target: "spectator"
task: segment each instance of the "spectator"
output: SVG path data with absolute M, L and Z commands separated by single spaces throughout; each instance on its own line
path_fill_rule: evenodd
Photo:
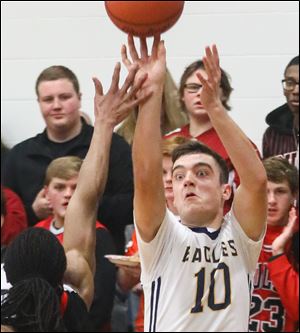
M 4 194 L 6 201 L 5 206 L 6 204 L 6 215 L 1 228 L 1 244 L 6 246 L 22 231 L 27 228 L 27 219 L 26 214 L 23 203 L 17 194 L 7 188 L 2 188 L 3 196 Z
M 78 80 L 74 73 L 69 69 L 63 66 L 52 66 L 42 71 L 37 79 L 35 87 L 39 105 L 46 124 L 45 130 L 41 133 L 16 145 L 8 155 L 4 170 L 5 174 L 4 184 L 18 194 L 24 203 L 27 214 L 29 226 L 32 226 L 42 219 L 46 218 L 51 214 L 51 210 L 42 187 L 46 168 L 53 159 L 70 155 L 84 158 L 89 147 L 94 127 L 88 125 L 80 118 L 81 96 Z M 124 251 L 124 231 L 125 225 L 133 223 L 132 211 L 133 189 L 131 151 L 129 145 L 118 135 L 113 133 L 109 165 L 109 171 L 105 191 L 98 212 L 98 218 L 110 231 L 116 244 L 118 253 Z
M 292 208 L 299 189 L 299 178 L 297 168 L 289 163 L 286 159 L 276 157 L 272 157 L 264 160 L 264 165 L 267 173 L 268 181 L 268 202 L 267 231 L 264 240 L 256 271 L 250 316 L 249 330 L 253 332 L 294 332 L 298 328 L 299 314 L 299 277 L 298 273 L 293 265 L 296 260 L 290 256 L 290 252 L 286 246 L 292 239 L 297 218 L 295 208 Z
M 266 130 L 263 136 L 263 159 L 267 158 L 271 156 L 282 156 L 290 161 L 289 162 L 299 168 L 299 56 L 295 56 L 288 64 L 284 72 L 284 79 L 282 80 L 283 90 L 287 103 L 277 108 L 268 114 L 266 118 L 266 122 L 269 126 Z
M 53 233 L 61 243 L 63 243 L 64 225 L 66 210 L 77 185 L 80 168 L 82 164 L 82 160 L 78 157 L 72 156 L 67 156 L 53 160 L 49 165 L 46 172 L 45 183 L 45 190 L 46 196 L 52 208 L 53 215 L 35 225 L 37 227 L 43 228 Z M 110 233 L 101 223 L 96 222 L 96 245 L 95 256 L 96 260 L 94 282 L 95 288 L 93 300 L 89 313 L 89 317 L 94 331 L 110 331 L 110 321 L 115 289 L 116 275 L 115 267 L 104 257 L 105 254 L 114 253 L 115 249 Z

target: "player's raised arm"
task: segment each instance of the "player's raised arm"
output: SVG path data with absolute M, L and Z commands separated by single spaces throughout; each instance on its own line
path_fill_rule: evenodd
M 208 46 L 203 60 L 207 77 L 205 78 L 199 74 L 197 74 L 203 86 L 201 93 L 201 102 L 207 111 L 211 120 L 213 126 L 220 137 L 239 175 L 240 179 L 240 184 L 234 198 L 233 209 L 235 215 L 247 235 L 254 240 L 257 240 L 261 235 L 266 223 L 267 201 L 267 190 L 266 192 L 267 179 L 265 170 L 257 154 L 249 140 L 240 128 L 232 119 L 224 109 L 218 94 L 220 82 L 221 74 L 219 66 L 219 58 L 216 46 L 214 45 L 211 50 Z
M 137 66 L 134 66 L 130 71 L 121 89 L 119 85 L 120 64 L 118 63 L 115 68 L 110 89 L 104 96 L 102 86 L 98 79 L 94 78 L 95 90 L 94 108 L 95 110 L 95 122 L 93 135 L 90 146 L 81 168 L 77 187 L 68 206 L 65 218 L 64 246 L 67 257 L 67 272 L 65 275 L 66 282 L 71 284 L 77 288 L 81 296 L 89 307 L 92 300 L 93 294 L 93 275 L 95 268 L 95 228 L 97 209 L 99 199 L 102 195 L 106 184 L 108 171 L 110 148 L 114 127 L 126 118 L 131 110 L 148 96 L 146 92 L 139 94 L 139 98 L 135 99 L 136 94 L 146 77 L 144 74 L 133 84 L 137 70 Z
M 152 49 L 150 56 L 148 53 L 146 39 L 140 39 L 140 57 L 134 45 L 133 36 L 128 36 L 128 43 L 131 61 L 128 59 L 125 46 L 122 49 L 122 60 L 128 69 L 133 64 L 137 63 L 140 69 L 139 73 L 147 73 L 147 79 L 144 84 L 144 90 L 153 92 L 151 96 L 146 102 L 140 104 L 133 144 L 133 162 L 135 191 L 134 200 L 134 211 L 136 224 L 139 230 L 140 235 L 144 241 L 149 242 L 154 238 L 165 215 L 165 203 L 164 190 L 162 180 L 162 168 L 161 135 L 160 125 L 163 88 L 166 70 L 166 53 L 164 43 L 160 40 L 160 36 L 155 36 Z

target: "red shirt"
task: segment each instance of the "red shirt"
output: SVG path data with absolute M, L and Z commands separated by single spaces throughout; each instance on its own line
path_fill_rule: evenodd
M 53 216 L 50 216 L 50 217 L 37 223 L 35 226 L 36 227 L 44 228 L 45 229 L 51 231 L 51 224 L 53 220 Z M 62 231 L 57 233 L 55 233 L 55 235 L 62 245 L 63 241 L 63 229 L 61 228 Z M 96 225 L 96 229 L 101 228 L 107 229 L 106 228 L 106 227 L 99 222 L 97 220 Z
M 294 332 L 298 326 L 299 314 L 299 276 L 293 269 L 286 256 L 283 255 L 271 261 L 268 260 L 272 257 L 272 243 L 281 233 L 284 227 L 278 226 L 268 226 L 262 249 L 257 266 L 254 282 L 254 287 L 250 315 L 249 331 L 261 332 L 265 331 L 282 332 Z
M 2 187 L 3 193 L 5 197 L 6 203 L 6 213 L 3 225 L 1 229 L 1 245 L 7 245 L 22 231 L 27 228 L 28 224 L 27 223 L 27 218 L 25 210 L 23 203 L 18 195 L 14 192 L 8 188 Z

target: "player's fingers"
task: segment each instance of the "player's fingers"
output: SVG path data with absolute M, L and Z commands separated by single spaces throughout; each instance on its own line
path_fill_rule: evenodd
M 139 57 L 135 47 L 133 36 L 130 33 L 128 36 L 128 42 L 129 52 L 131 57 L 134 62 L 139 60 Z
M 113 91 L 114 92 L 118 90 L 119 80 L 120 74 L 120 70 L 121 66 L 119 62 L 117 62 L 115 66 L 114 71 L 112 78 L 111 87 L 110 85 L 109 91 Z
M 145 37 L 141 38 L 140 39 L 140 50 L 142 59 L 147 59 L 148 57 L 148 49 L 146 39 Z
M 123 64 L 125 65 L 128 70 L 129 70 L 129 69 L 132 64 L 130 60 L 128 58 L 127 54 L 127 50 L 126 45 L 122 45 L 121 52 L 121 56 Z
M 138 66 L 137 64 L 133 64 L 129 72 L 121 89 L 120 90 L 120 96 L 125 95 L 130 86 L 133 84 L 136 74 L 138 70 Z
M 101 82 L 95 77 L 92 78 L 92 79 L 94 83 L 95 89 L 95 95 L 98 95 L 96 94 L 103 96 L 103 88 Z

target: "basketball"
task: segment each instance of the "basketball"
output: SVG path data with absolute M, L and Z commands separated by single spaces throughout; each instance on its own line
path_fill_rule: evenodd
M 115 25 L 124 32 L 140 37 L 147 37 L 162 33 L 171 28 L 178 20 L 182 13 L 184 5 L 184 1 L 105 1 L 105 6 L 107 14 Z

